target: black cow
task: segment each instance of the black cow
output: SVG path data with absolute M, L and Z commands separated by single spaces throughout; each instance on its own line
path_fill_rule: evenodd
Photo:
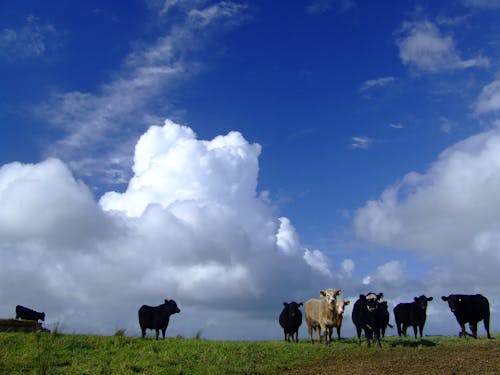
M 477 338 L 477 323 L 483 319 L 484 327 L 487 333 L 487 338 L 492 339 L 489 330 L 490 315 L 489 302 L 487 298 L 480 294 L 472 295 L 453 294 L 448 296 L 442 296 L 442 300 L 448 303 L 450 309 L 454 314 L 461 328 L 460 336 L 464 336 L 468 335 Z M 472 333 L 473 334 L 468 334 L 465 329 L 465 323 L 469 323 L 469 327 Z
M 360 295 L 358 300 L 354 304 L 352 312 L 352 319 L 355 326 L 358 340 L 358 345 L 361 345 L 361 331 L 364 330 L 368 347 L 371 347 L 371 342 L 374 336 L 379 347 L 381 346 L 380 339 L 381 317 L 379 311 L 379 302 L 383 297 L 383 293 L 376 294 L 374 293 L 369 293 L 366 295 Z
M 40 320 L 44 321 L 45 319 L 45 313 L 43 312 L 38 312 L 26 307 L 20 305 L 16 305 L 16 319 L 29 320 L 36 321 Z
M 293 342 L 295 337 L 295 342 L 299 343 L 298 342 L 298 332 L 299 328 L 302 323 L 302 314 L 300 308 L 304 303 L 297 303 L 294 301 L 289 303 L 285 302 L 283 303 L 284 307 L 279 317 L 279 325 L 283 328 L 285 341 L 290 342 L 290 337 Z
M 171 315 L 180 312 L 180 310 L 174 300 L 166 300 L 165 298 L 164 304 L 157 306 L 151 307 L 153 306 L 144 305 L 138 310 L 139 322 L 141 328 L 142 334 L 143 339 L 146 333 L 146 329 L 152 329 L 156 330 L 156 339 L 157 341 L 159 336 L 159 332 L 161 329 L 163 338 L 165 338 L 165 334 L 169 321 Z
M 382 337 L 385 337 L 385 332 L 387 327 L 393 328 L 393 327 L 389 322 L 390 318 L 390 314 L 388 309 L 388 305 L 387 301 L 381 301 L 380 303 L 379 301 L 379 306 L 377 315 L 377 319 L 380 323 L 380 332 Z
M 424 325 L 426 320 L 426 311 L 428 302 L 433 300 L 433 297 L 426 297 L 424 294 L 419 297 L 414 297 L 414 302 L 408 303 L 400 303 L 393 309 L 398 333 L 401 338 L 402 335 L 407 336 L 407 326 L 412 326 L 413 327 L 415 339 L 417 338 L 417 326 L 420 334 L 420 338 L 422 338 Z

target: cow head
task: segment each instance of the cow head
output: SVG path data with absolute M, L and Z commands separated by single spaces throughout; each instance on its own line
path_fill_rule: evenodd
M 376 294 L 372 292 L 371 292 L 366 295 L 360 295 L 360 299 L 364 300 L 365 302 L 366 307 L 370 312 L 374 312 L 378 308 L 379 302 L 383 297 L 383 293 Z
M 338 290 L 330 288 L 325 290 L 320 291 L 320 296 L 325 298 L 326 302 L 331 306 L 332 310 L 337 296 L 341 294 L 342 292 L 342 290 Z
M 178 307 L 175 301 L 173 300 L 169 300 L 165 299 L 164 304 L 164 306 L 172 313 L 170 314 L 180 313 L 181 310 Z
M 418 309 L 425 311 L 427 307 L 428 302 L 433 300 L 433 297 L 427 297 L 424 295 L 422 295 L 418 297 L 414 297 L 414 300 L 418 307 Z
M 289 303 L 285 302 L 283 302 L 283 306 L 284 305 L 287 312 L 288 316 L 293 317 L 297 316 L 300 312 L 300 306 L 304 306 L 302 302 L 298 303 L 294 301 L 293 301 Z
M 441 297 L 443 301 L 448 302 L 449 307 L 452 312 L 459 311 L 462 304 L 463 300 L 460 295 L 450 295 L 448 296 L 443 296 Z
M 348 300 L 344 300 L 341 298 L 336 298 L 335 304 L 335 308 L 338 315 L 342 315 L 344 313 L 345 307 L 345 306 L 349 305 L 350 301 Z

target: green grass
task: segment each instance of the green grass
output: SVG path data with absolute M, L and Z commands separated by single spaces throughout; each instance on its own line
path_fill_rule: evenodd
M 365 343 L 359 348 L 353 339 L 335 340 L 329 348 L 323 345 L 310 345 L 305 339 L 298 344 L 279 341 L 261 342 L 229 342 L 194 339 L 172 338 L 158 341 L 126 336 L 119 330 L 114 336 L 95 336 L 36 333 L 0 333 L 0 374 L 219 374 L 244 374 L 319 373 L 337 370 L 346 373 L 362 373 L 368 369 L 378 368 L 382 373 L 401 371 L 405 373 L 439 373 L 455 363 L 456 370 L 443 372 L 451 374 L 460 369 L 459 373 L 497 373 L 500 369 L 500 340 L 450 338 L 446 337 L 434 337 L 421 340 L 392 338 L 384 339 L 383 348 L 366 348 Z M 424 362 L 426 367 L 419 367 Z

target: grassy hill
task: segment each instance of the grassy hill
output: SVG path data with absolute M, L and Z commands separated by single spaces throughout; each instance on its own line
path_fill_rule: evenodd
M 431 337 L 424 340 L 385 338 L 382 348 L 367 348 L 365 342 L 360 349 L 353 339 L 335 340 L 329 348 L 323 345 L 311 345 L 305 340 L 297 344 L 282 342 L 228 342 L 194 339 L 172 338 L 158 341 L 125 336 L 122 331 L 110 336 L 67 335 L 56 333 L 37 332 L 33 333 L 0 333 L 0 374 L 218 374 L 307 374 L 338 373 L 342 374 L 391 373 L 420 374 L 426 373 L 445 374 L 500 374 L 500 340 L 440 337 Z

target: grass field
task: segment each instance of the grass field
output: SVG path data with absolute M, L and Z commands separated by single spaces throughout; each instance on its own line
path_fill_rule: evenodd
M 422 340 L 391 338 L 383 340 L 383 348 L 367 348 L 365 342 L 360 348 L 353 339 L 335 340 L 329 348 L 323 345 L 311 345 L 305 340 L 295 344 L 278 341 L 260 342 L 228 342 L 194 339 L 172 338 L 158 341 L 125 336 L 121 331 L 113 336 L 94 336 L 38 333 L 0 333 L 0 374 L 219 374 L 364 374 L 369 373 L 390 374 L 500 374 L 500 340 L 441 337 L 433 337 Z

